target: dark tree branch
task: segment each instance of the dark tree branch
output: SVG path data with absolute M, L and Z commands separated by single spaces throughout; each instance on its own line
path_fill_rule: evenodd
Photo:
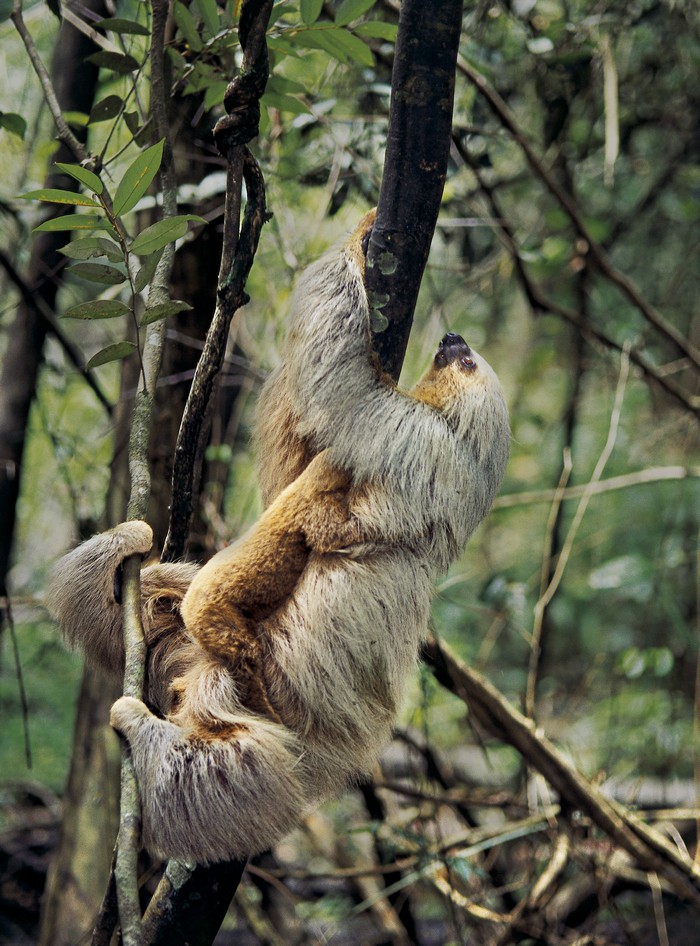
M 156 892 L 147 909 L 143 921 L 143 946 L 210 946 L 222 923 L 232 898 L 240 881 L 245 865 L 244 860 L 206 866 L 199 866 L 192 870 L 176 862 L 169 864 Z
M 257 164 L 246 147 L 244 153 L 243 174 L 246 184 L 247 199 L 243 222 L 236 252 L 232 254 L 225 246 L 222 258 L 230 254 L 231 264 L 220 276 L 217 307 L 206 337 L 204 349 L 197 365 L 176 443 L 172 481 L 173 485 L 170 524 L 162 555 L 162 561 L 174 561 L 183 555 L 188 533 L 197 481 L 203 453 L 207 410 L 224 357 L 230 324 L 235 313 L 247 300 L 244 287 L 255 256 L 262 227 L 268 217 L 266 209 L 264 180 Z
M 398 379 L 407 344 L 423 272 L 427 261 L 445 181 L 450 144 L 456 60 L 462 22 L 462 0 L 404 0 L 400 10 L 398 34 L 392 76 L 392 90 L 387 147 L 376 221 L 370 239 L 367 257 L 366 284 L 371 306 L 374 347 L 385 370 Z

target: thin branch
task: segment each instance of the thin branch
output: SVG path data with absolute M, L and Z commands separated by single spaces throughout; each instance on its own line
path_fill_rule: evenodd
M 138 887 L 138 859 L 141 819 L 136 776 L 127 743 L 122 742 L 120 821 L 114 872 L 116 882 L 122 940 L 125 946 L 141 946 L 141 915 Z M 148 326 L 144 342 L 141 379 L 134 406 L 128 452 L 131 486 L 127 514 L 127 519 L 142 519 L 146 515 L 151 488 L 148 452 L 156 389 L 163 349 L 165 326 L 161 320 Z M 163 164 L 160 176 L 164 217 L 176 214 L 176 182 L 173 168 L 168 116 L 169 97 L 165 82 L 165 30 L 168 14 L 168 0 L 154 0 L 151 45 L 151 108 L 155 132 L 165 140 Z M 125 652 L 124 695 L 142 699 L 145 676 L 146 648 L 141 618 L 140 557 L 134 556 L 124 561 L 123 608 L 123 628 Z M 168 290 L 174 257 L 174 244 L 167 244 L 149 288 L 149 303 L 155 304 L 169 298 Z
M 564 210 L 581 238 L 586 241 L 589 255 L 603 275 L 619 288 L 632 304 L 644 317 L 652 325 L 696 365 L 700 366 L 700 352 L 674 325 L 670 323 L 652 306 L 647 302 L 631 279 L 615 268 L 601 245 L 593 239 L 580 211 L 572 197 L 565 191 L 539 158 L 505 102 L 498 93 L 479 72 L 460 56 L 456 66 L 477 88 L 522 150 L 533 172 L 537 175 Z
M 257 164 L 249 151 L 245 148 L 243 174 L 246 183 L 247 200 L 237 253 L 229 270 L 222 274 L 215 312 L 208 330 L 203 351 L 197 365 L 179 430 L 175 450 L 172 482 L 173 487 L 169 530 L 164 544 L 162 561 L 174 561 L 183 554 L 191 516 L 199 465 L 202 457 L 206 413 L 223 360 L 231 321 L 235 313 L 247 300 L 244 287 L 256 253 L 262 227 L 267 219 L 264 182 Z M 230 203 L 227 194 L 227 214 Z
M 263 177 L 257 163 L 244 144 L 257 135 L 260 112 L 259 101 L 265 89 L 269 67 L 266 42 L 266 32 L 273 0 L 248 0 L 243 5 L 239 27 L 239 38 L 244 54 L 240 72 L 229 85 L 225 98 L 226 116 L 218 122 L 214 132 L 217 146 L 227 161 L 227 186 L 224 216 L 224 237 L 215 311 L 195 373 L 179 429 L 174 458 L 170 522 L 161 557 L 163 561 L 172 561 L 183 555 L 189 528 L 195 491 L 203 454 L 207 410 L 223 361 L 231 321 L 238 309 L 247 302 L 245 286 L 256 252 L 262 227 L 268 218 Z M 247 199 L 243 222 L 239 235 L 242 180 L 246 183 Z
M 0 264 L 5 270 L 9 278 L 15 285 L 21 294 L 24 304 L 31 307 L 45 322 L 72 364 L 93 392 L 99 402 L 104 408 L 108 416 L 112 416 L 113 406 L 103 391 L 93 373 L 86 368 L 84 359 L 79 351 L 62 331 L 51 308 L 40 294 L 30 288 L 16 269 L 12 262 L 4 252 L 0 250 Z
M 457 151 L 474 173 L 481 189 L 491 205 L 493 218 L 498 222 L 503 241 L 513 260 L 516 272 L 526 298 L 534 312 L 538 314 L 548 312 L 561 318 L 577 328 L 582 337 L 591 344 L 598 343 L 609 349 L 619 352 L 623 351 L 623 346 L 604 330 L 596 327 L 580 313 L 548 298 L 531 278 L 521 256 L 513 228 L 502 212 L 494 190 L 483 177 L 478 166 L 460 140 L 453 139 Z M 700 397 L 692 395 L 667 375 L 662 368 L 658 368 L 633 347 L 629 352 L 630 361 L 649 378 L 653 380 L 685 408 L 695 414 L 700 414 Z
M 10 17 L 27 50 L 28 55 L 41 84 L 44 96 L 56 126 L 59 138 L 72 152 L 79 163 L 86 160 L 88 156 L 87 152 L 83 145 L 73 133 L 64 118 L 50 75 L 41 58 L 31 35 L 24 21 L 22 13 L 22 0 L 15 0 Z
M 636 486 L 671 481 L 700 478 L 700 467 L 668 466 L 670 467 L 654 467 L 589 483 L 568 487 L 562 490 L 560 497 L 564 500 L 579 498 L 587 492 L 592 496 Z M 527 491 L 497 497 L 492 506 L 492 511 L 511 508 L 522 505 L 552 502 L 558 494 L 558 490 L 544 489 Z
M 540 592 L 539 599 L 535 607 L 533 626 L 530 642 L 530 655 L 524 702 L 525 716 L 535 719 L 536 692 L 545 608 L 543 601 L 551 566 L 554 532 L 564 500 L 564 492 L 572 471 L 571 451 L 567 446 L 564 450 L 562 470 L 549 513 L 545 530 L 545 546 L 542 562 Z

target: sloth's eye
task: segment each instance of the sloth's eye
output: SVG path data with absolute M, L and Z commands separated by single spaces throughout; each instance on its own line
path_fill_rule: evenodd
M 476 363 L 472 357 L 465 355 L 460 358 L 460 362 L 462 366 L 465 370 L 472 370 L 476 367 Z
M 447 363 L 447 359 L 444 352 L 441 348 L 435 355 L 434 363 L 436 367 L 440 368 L 444 367 Z

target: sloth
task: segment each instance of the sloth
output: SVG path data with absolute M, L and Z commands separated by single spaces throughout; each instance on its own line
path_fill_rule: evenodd
M 202 566 L 186 563 L 152 565 L 142 570 L 142 611 L 148 654 L 145 702 L 122 696 L 112 707 L 111 723 L 130 745 L 141 797 L 144 844 L 153 855 L 204 864 L 242 857 L 267 849 L 295 827 L 307 812 L 369 771 L 389 738 L 427 631 L 434 581 L 461 553 L 470 535 L 487 513 L 504 474 L 510 439 L 507 409 L 500 384 L 488 363 L 457 334 L 444 335 L 426 375 L 407 393 L 381 372 L 372 350 L 364 277 L 366 248 L 374 217 L 369 213 L 346 240 L 309 267 L 298 280 L 291 299 L 288 333 L 280 367 L 271 375 L 260 396 L 255 427 L 260 485 L 267 508 L 248 533 Z M 89 660 L 116 676 L 124 671 L 119 574 L 126 556 L 148 553 L 153 537 L 147 524 L 135 520 L 92 538 L 58 562 L 49 593 L 50 607 L 68 643 L 83 649 Z

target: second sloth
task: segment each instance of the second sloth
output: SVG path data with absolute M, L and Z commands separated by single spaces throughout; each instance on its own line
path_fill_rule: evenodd
M 498 380 L 489 365 L 457 335 L 445 335 L 427 375 L 407 394 L 383 377 L 372 356 L 363 251 L 374 217 L 367 215 L 349 239 L 306 270 L 294 290 L 284 362 L 264 387 L 258 412 L 257 435 L 261 486 L 268 508 L 249 533 L 200 568 L 191 564 L 153 565 L 142 572 L 142 607 L 149 654 L 147 700 L 163 719 L 138 700 L 122 697 L 112 707 L 112 723 L 130 742 L 142 802 L 144 843 L 153 854 L 206 864 L 266 850 L 290 830 L 313 805 L 339 791 L 370 768 L 389 739 L 405 688 L 426 633 L 434 581 L 456 558 L 489 509 L 504 472 L 510 437 L 506 406 Z M 59 561 L 48 598 L 68 641 L 84 649 L 89 659 L 115 674 L 122 672 L 121 609 L 115 580 L 125 556 L 150 549 L 150 528 L 134 521 L 89 540 Z

